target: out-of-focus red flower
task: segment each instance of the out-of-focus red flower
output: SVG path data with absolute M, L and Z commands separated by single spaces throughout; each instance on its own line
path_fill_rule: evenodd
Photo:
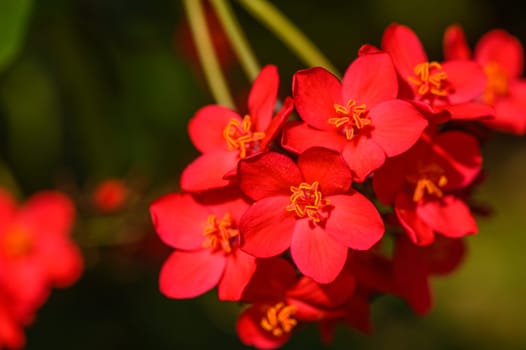
M 278 92 L 279 78 L 276 66 L 269 65 L 264 67 L 254 82 L 248 98 L 248 106 L 249 114 L 242 117 L 235 111 L 219 105 L 211 105 L 201 108 L 190 121 L 188 127 L 190 137 L 195 147 L 203 154 L 186 167 L 181 176 L 181 188 L 186 191 L 195 192 L 227 186 L 235 173 L 236 167 L 239 160 L 266 150 L 278 132 L 281 126 L 292 110 L 293 106 L 291 99 L 287 98 L 281 110 L 272 118 Z
M 300 71 L 294 74 L 293 87 L 293 95 L 297 111 L 305 123 L 292 122 L 285 128 L 282 143 L 285 148 L 296 153 L 300 153 L 313 146 L 325 147 L 340 152 L 350 167 L 355 181 L 362 182 L 374 170 L 380 167 L 387 157 L 395 156 L 407 150 L 416 142 L 427 125 L 427 121 L 423 117 L 410 103 L 396 99 L 398 92 L 397 74 L 389 55 L 382 53 L 373 53 L 358 58 L 350 64 L 341 82 L 333 75 L 322 68 L 313 68 Z
M 465 254 L 465 246 L 461 239 L 451 239 L 444 237 L 437 237 L 433 244 L 424 247 L 416 246 L 405 235 L 399 235 L 396 239 L 393 257 L 393 268 L 397 291 L 394 293 L 404 299 L 415 312 L 420 315 L 424 315 L 431 310 L 433 301 L 429 279 L 432 275 L 442 275 L 449 274 L 459 266 Z
M 67 287 L 76 281 L 81 275 L 83 265 L 81 253 L 71 239 L 70 234 L 75 214 L 73 205 L 69 198 L 59 192 L 47 191 L 38 193 L 29 198 L 23 205 L 18 205 L 8 192 L 0 190 L 0 309 L 6 304 L 9 308 L 0 311 L 0 343 L 10 341 L 15 343 L 24 342 L 18 328 L 31 322 L 37 309 L 46 301 L 52 287 Z M 1 337 L 7 337 L 12 340 L 7 340 Z
M 92 200 L 94 206 L 98 210 L 105 213 L 114 212 L 122 208 L 128 198 L 129 193 L 127 185 L 121 179 L 108 179 L 99 183 L 94 190 Z
M 239 300 L 243 289 L 249 281 L 255 269 L 255 258 L 238 249 L 239 245 L 239 230 L 238 225 L 240 217 L 249 206 L 245 201 L 239 198 L 226 200 L 209 204 L 197 202 L 192 195 L 175 193 L 160 198 L 151 205 L 150 210 L 155 228 L 161 239 L 170 246 L 176 248 L 163 265 L 160 275 L 160 289 L 166 295 L 173 298 L 190 298 L 200 295 L 218 285 L 219 300 Z
M 243 343 L 261 349 L 273 349 L 281 346 L 288 341 L 292 333 L 301 322 L 319 322 L 343 317 L 344 313 L 341 308 L 354 293 L 354 278 L 346 272 L 341 274 L 333 283 L 322 285 L 307 277 L 297 278 L 294 268 L 287 262 L 280 258 L 259 260 L 257 269 L 251 281 L 243 294 L 243 300 L 252 304 L 241 313 L 236 326 L 238 335 Z
M 449 118 L 458 119 L 476 119 L 495 115 L 494 111 L 490 106 L 475 101 L 482 93 L 486 86 L 486 76 L 482 68 L 477 62 L 466 60 L 448 60 L 444 62 L 433 61 L 429 60 L 421 42 L 414 32 L 406 26 L 392 23 L 385 31 L 382 38 L 382 49 L 390 54 L 400 77 L 400 97 L 409 100 L 433 121 L 442 121 Z
M 270 257 L 278 255 L 290 247 L 293 260 L 302 273 L 320 283 L 328 283 L 334 280 L 344 266 L 349 248 L 361 250 L 367 250 L 382 238 L 384 230 L 383 221 L 373 204 L 363 195 L 350 189 L 352 178 L 348 167 L 338 153 L 325 148 L 310 148 L 299 156 L 297 165 L 287 156 L 274 152 L 263 153 L 240 162 L 238 171 L 241 190 L 255 202 L 242 217 L 240 222 L 241 240 L 241 249 L 257 257 Z
M 3 298 L 1 291 L 0 292 L 0 349 L 20 349 L 24 347 L 25 343 L 25 338 L 23 330 L 23 324 L 18 319 L 17 321 L 11 311 L 11 306 L 9 302 Z
M 407 152 L 397 157 L 389 159 L 382 168 L 377 171 L 373 179 L 373 186 L 378 199 L 387 205 L 394 205 L 396 216 L 413 242 L 419 245 L 426 245 L 432 243 L 437 232 L 448 237 L 455 238 L 476 233 L 478 229 L 474 218 L 469 208 L 463 200 L 457 196 L 456 192 L 469 186 L 476 178 L 481 170 L 482 158 L 477 140 L 469 134 L 457 131 L 448 131 L 432 137 L 427 134 L 412 148 Z
M 495 29 L 484 34 L 477 43 L 474 50 L 473 59 L 483 67 L 487 80 L 485 90 L 480 96 L 481 101 L 495 108 L 495 118 L 483 121 L 487 126 L 500 131 L 522 135 L 526 133 L 526 79 L 521 78 L 524 67 L 524 57 L 523 46 L 516 37 L 501 29 Z M 463 31 L 459 25 L 453 25 L 447 28 L 444 37 L 444 52 L 446 57 L 459 60 L 471 59 L 472 56 Z

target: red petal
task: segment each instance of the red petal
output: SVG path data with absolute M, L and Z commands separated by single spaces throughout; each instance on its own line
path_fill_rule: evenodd
M 75 209 L 70 199 L 60 192 L 48 191 L 44 191 L 36 194 L 29 198 L 20 210 L 18 214 L 19 219 L 24 225 L 28 225 L 36 232 L 42 232 L 43 236 L 50 235 L 69 236 L 71 227 L 75 216 Z
M 400 156 L 388 159 L 383 166 L 376 171 L 373 177 L 373 185 L 374 191 L 378 199 L 384 204 L 389 205 L 393 203 L 397 193 L 401 191 L 406 181 L 406 177 L 405 162 L 406 156 L 400 154 Z
M 290 337 L 291 333 L 284 332 L 282 336 L 278 337 L 274 336 L 269 332 L 263 329 L 260 325 L 261 320 L 265 317 L 265 310 L 274 305 L 255 304 L 243 311 L 238 320 L 236 326 L 237 333 L 242 343 L 248 346 L 252 346 L 261 349 L 274 349 L 278 348 L 287 342 Z
M 335 130 L 327 131 L 318 130 L 310 127 L 305 123 L 293 121 L 286 124 L 283 131 L 282 140 L 282 146 L 291 152 L 299 154 L 311 147 L 318 146 L 330 149 L 341 153 L 343 147 L 348 143 L 344 136 L 336 133 Z
M 329 195 L 335 193 L 342 193 L 347 191 L 351 185 L 352 181 L 351 172 L 339 153 L 320 147 L 311 147 L 299 156 L 298 165 L 303 175 L 304 179 L 307 183 L 311 184 L 315 181 L 319 182 L 321 191 L 325 195 Z
M 289 197 L 281 196 L 263 198 L 258 201 L 248 209 L 241 219 L 239 226 L 241 237 L 241 248 L 246 252 L 257 257 L 268 257 L 275 256 L 286 250 L 289 246 L 296 219 L 293 213 L 284 210 L 290 203 Z
M 282 154 L 275 152 L 267 152 L 246 158 L 239 162 L 239 167 L 238 171 L 240 188 L 247 196 L 254 200 L 277 195 L 290 195 L 290 186 L 297 185 L 302 182 L 301 172 L 295 163 L 288 157 Z
M 452 195 L 447 195 L 438 200 L 429 202 L 418 205 L 416 209 L 418 216 L 436 231 L 448 237 L 457 238 L 470 234 L 474 234 L 478 232 L 477 224 L 468 206 L 463 201 Z
M 510 98 L 503 98 L 496 102 L 495 107 L 496 113 L 493 119 L 484 120 L 483 123 L 493 129 L 504 132 L 512 133 L 518 135 L 522 135 L 526 133 L 526 109 L 523 108 Z
M 256 270 L 256 260 L 253 256 L 249 255 L 238 249 L 233 253 L 228 256 L 226 265 L 223 276 L 218 287 L 218 299 L 223 301 L 225 300 L 236 301 L 240 300 L 244 290 Z
M 346 260 L 348 248 L 343 245 L 332 238 L 318 225 L 312 225 L 310 221 L 306 220 L 298 220 L 293 233 L 291 244 L 291 254 L 294 261 L 300 272 L 320 283 L 329 283 L 334 281 L 343 268 Z
M 345 102 L 350 99 L 360 104 L 366 104 L 367 108 L 370 109 L 379 102 L 395 98 L 398 93 L 398 88 L 397 75 L 391 59 L 389 55 L 385 53 L 378 53 L 361 56 L 357 58 L 348 68 L 343 78 L 342 85 L 342 95 Z
M 17 210 L 17 205 L 13 197 L 5 190 L 0 188 L 0 231 L 3 231 L 4 227 L 11 224 L 11 221 Z
M 330 197 L 331 205 L 335 206 L 331 212 L 326 224 L 326 233 L 342 244 L 350 248 L 358 250 L 368 250 L 383 237 L 384 229 L 384 225 L 381 217 L 374 205 L 364 196 L 356 191 L 351 195 L 336 195 Z
M 356 138 L 356 141 L 348 142 L 343 151 L 342 156 L 349 166 L 353 174 L 353 179 L 357 182 L 363 182 L 371 172 L 379 168 L 385 161 L 386 156 L 384 150 L 369 137 L 364 136 Z
M 220 253 L 213 253 L 208 249 L 204 250 L 192 252 L 176 251 L 170 255 L 164 264 L 161 270 L 159 280 L 160 291 L 168 297 L 180 299 L 196 297 L 214 288 L 219 282 L 223 274 L 226 263 L 226 259 L 224 255 Z
M 419 39 L 413 31 L 408 27 L 397 24 L 391 24 L 384 32 L 381 45 L 383 49 L 391 55 L 394 64 L 402 79 L 407 80 L 409 77 L 414 75 L 413 69 L 417 64 L 428 61 L 428 59 L 424 49 Z
M 276 101 L 279 84 L 279 77 L 277 67 L 273 65 L 264 66 L 254 81 L 248 99 L 248 105 L 249 111 L 255 123 L 256 130 L 261 131 L 266 130 L 270 123 L 273 113 Z
M 323 130 L 330 130 L 334 127 L 328 123 L 328 119 L 335 114 L 334 104 L 342 104 L 341 84 L 337 78 L 325 69 L 318 67 L 297 71 L 293 77 L 293 95 L 295 102 L 296 110 L 304 121 L 311 126 Z
M 251 280 L 243 292 L 243 300 L 249 302 L 257 302 L 263 300 L 273 300 L 282 298 L 290 287 L 296 283 L 297 277 L 296 269 L 286 260 L 282 258 L 276 257 L 277 258 L 257 259 L 257 263 L 256 270 L 253 275 Z
M 83 270 L 83 261 L 81 252 L 74 243 L 74 242 L 69 239 L 53 239 L 49 238 L 40 244 L 41 249 L 40 254 L 40 263 L 45 270 L 53 286 L 63 288 L 70 286 L 80 278 Z
M 471 61 L 464 61 L 459 60 L 455 61 L 448 61 L 443 63 L 442 66 L 447 75 L 447 82 L 450 83 L 453 90 L 448 96 L 450 104 L 456 104 L 468 102 L 480 96 L 483 92 L 486 86 L 487 78 L 482 68 L 478 63 Z
M 225 107 L 217 105 L 209 105 L 198 110 L 194 116 L 189 122 L 188 126 L 188 130 L 190 138 L 195 147 L 202 153 L 224 150 L 224 151 L 228 150 L 227 143 L 223 135 L 223 131 L 232 118 L 241 122 L 241 118 L 238 113 Z
M 491 106 L 483 103 L 475 102 L 468 102 L 466 103 L 456 104 L 444 106 L 444 110 L 450 114 L 451 119 L 462 120 L 469 120 L 480 119 L 491 120 L 495 114 L 495 109 Z
M 190 194 L 185 194 L 173 193 L 161 197 L 151 204 L 150 211 L 155 229 L 160 238 L 167 244 L 174 247 L 186 250 L 195 250 L 201 248 L 204 240 L 203 232 L 208 216 L 212 212 L 205 206 L 197 203 Z
M 373 128 L 371 135 L 372 140 L 382 148 L 388 157 L 392 157 L 408 150 L 411 146 L 415 144 L 428 124 L 421 114 L 409 103 L 399 100 L 391 100 L 377 105 L 370 112 L 370 116 L 372 120 Z
M 193 192 L 205 191 L 205 190 L 227 186 L 230 182 L 223 178 L 226 174 L 236 168 L 238 160 L 238 154 L 234 151 L 217 151 L 204 154 L 200 156 L 187 166 L 183 171 L 181 175 L 181 187 L 184 191 Z
M 271 121 L 265 133 L 265 137 L 261 140 L 260 147 L 260 151 L 266 151 L 271 142 L 275 139 L 282 127 L 288 118 L 294 107 L 294 103 L 291 97 L 287 97 L 284 101 L 283 105 L 276 115 Z
M 443 45 L 444 52 L 444 56 L 446 60 L 469 60 L 471 57 L 471 51 L 469 47 L 463 30 L 460 25 L 450 25 L 446 30 L 444 34 Z
M 508 73 L 509 78 L 519 77 L 523 71 L 524 59 L 523 48 L 521 42 L 516 37 L 501 29 L 496 29 L 487 33 L 480 38 L 475 48 L 475 59 L 483 65 L 493 62 L 497 64 Z
M 417 213 L 415 206 L 411 199 L 402 193 L 395 198 L 395 213 L 400 223 L 413 243 L 422 246 L 432 244 L 435 238 L 435 235 L 433 231 L 420 217 Z

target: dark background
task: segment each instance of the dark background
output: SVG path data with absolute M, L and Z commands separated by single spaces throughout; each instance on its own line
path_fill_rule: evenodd
M 150 224 L 147 207 L 151 200 L 165 193 L 176 191 L 180 170 L 197 155 L 186 134 L 186 123 L 197 109 L 213 101 L 191 49 L 181 1 L 173 0 L 6 0 L 0 7 L 0 41 L 14 41 L 10 58 L 0 57 L 0 181 L 24 197 L 41 189 L 58 188 L 69 193 L 79 206 L 75 237 L 83 249 L 86 265 L 84 276 L 70 289 L 55 290 L 27 331 L 27 349 L 154 349 L 243 348 L 233 331 L 238 305 L 217 303 L 214 292 L 191 301 L 169 300 L 159 293 L 157 283 L 158 270 L 169 251 L 157 239 Z M 413 314 L 403 302 L 391 297 L 380 298 L 373 306 L 374 333 L 368 337 L 344 328 L 339 329 L 332 349 L 526 349 L 526 298 L 525 248 L 526 240 L 526 139 L 503 134 L 495 136 L 483 147 L 488 178 L 475 197 L 493 207 L 493 217 L 480 219 L 480 234 L 468 238 L 469 253 L 460 269 L 450 276 L 435 280 L 435 309 L 424 319 Z M 504 28 L 526 43 L 525 11 L 508 1 L 450 0 L 290 1 L 272 1 L 316 43 L 342 72 L 364 42 L 379 45 L 384 28 L 393 21 L 411 26 L 421 38 L 430 58 L 441 60 L 441 41 L 445 27 L 456 22 L 463 26 L 471 46 L 488 29 Z M 261 63 L 278 65 L 282 79 L 281 97 L 290 94 L 290 77 L 303 64 L 265 28 L 234 2 L 234 9 Z M 127 181 L 135 196 L 122 212 L 111 215 L 98 214 L 90 205 L 89 196 L 97 181 L 113 176 Z M 242 102 L 250 86 L 239 67 L 223 52 L 230 85 Z M 315 327 L 299 330 L 285 348 L 302 349 L 322 347 Z

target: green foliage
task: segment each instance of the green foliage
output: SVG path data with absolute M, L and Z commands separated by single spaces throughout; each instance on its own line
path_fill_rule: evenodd
M 31 12 L 32 4 L 32 0 L 2 0 L 0 3 L 0 72 L 7 67 L 16 55 L 18 51 L 21 47 L 24 39 L 29 16 Z

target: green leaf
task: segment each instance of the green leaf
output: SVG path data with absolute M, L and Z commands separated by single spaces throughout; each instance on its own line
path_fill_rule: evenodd
M 32 4 L 32 0 L 0 0 L 0 73 L 11 62 L 17 53 L 21 46 L 26 32 L 26 27 L 31 10 Z

